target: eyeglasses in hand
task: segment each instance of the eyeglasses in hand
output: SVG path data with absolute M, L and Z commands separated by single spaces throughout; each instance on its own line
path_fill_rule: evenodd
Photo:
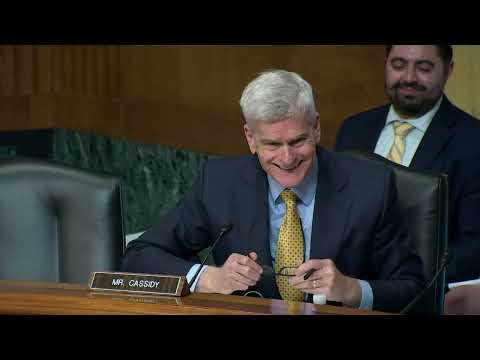
M 277 272 L 275 272 L 273 268 L 271 266 L 263 265 L 262 264 L 263 271 L 263 275 L 272 276 L 284 276 L 291 277 L 295 276 L 295 270 L 296 270 L 298 266 L 287 266 L 283 267 Z M 304 280 L 307 280 L 313 273 L 317 269 L 311 269 L 305 273 L 304 276 Z
M 291 277 L 295 276 L 295 271 L 297 267 L 291 266 L 287 266 L 280 268 L 278 272 L 273 271 L 275 270 L 271 266 L 263 265 L 262 265 L 263 270 L 263 274 L 261 275 L 272 276 L 282 276 Z

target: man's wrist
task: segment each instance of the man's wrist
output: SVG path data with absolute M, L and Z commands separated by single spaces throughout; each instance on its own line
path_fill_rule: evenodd
M 358 308 L 360 306 L 362 297 L 362 290 L 358 280 L 353 278 L 347 277 L 348 281 L 348 289 L 347 294 L 348 294 L 345 299 L 344 304 L 346 306 L 354 308 Z
M 205 270 L 203 272 L 199 277 L 196 288 L 196 292 L 202 292 L 209 293 L 216 292 L 216 290 L 214 284 L 215 273 L 219 270 L 217 267 L 211 266 L 206 266 Z

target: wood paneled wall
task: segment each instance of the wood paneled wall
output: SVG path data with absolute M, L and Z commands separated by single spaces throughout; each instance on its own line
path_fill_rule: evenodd
M 300 73 L 313 86 L 322 123 L 322 144 L 332 147 L 339 125 L 346 116 L 386 102 L 383 92 L 383 75 L 384 47 L 379 45 L 279 46 L 213 46 L 201 45 L 156 46 L 114 45 L 108 46 L 24 45 L 20 46 L 0 46 L 0 130 L 58 127 L 123 138 L 145 143 L 154 143 L 215 154 L 239 154 L 247 151 L 242 129 L 243 124 L 238 103 L 243 89 L 260 71 L 271 68 L 283 68 Z
M 480 99 L 479 95 L 480 91 L 480 45 L 454 45 L 454 70 L 452 75 L 447 84 L 445 92 L 454 103 L 465 111 L 471 114 L 477 118 L 480 118 Z

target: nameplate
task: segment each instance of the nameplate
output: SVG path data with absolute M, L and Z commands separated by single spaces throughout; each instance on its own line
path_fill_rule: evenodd
M 141 274 L 131 273 L 109 272 L 94 272 L 91 277 L 90 285 L 89 286 L 91 290 L 106 291 L 117 291 L 131 293 L 151 294 L 169 296 L 184 296 L 189 294 L 188 284 L 184 276 L 162 275 Z

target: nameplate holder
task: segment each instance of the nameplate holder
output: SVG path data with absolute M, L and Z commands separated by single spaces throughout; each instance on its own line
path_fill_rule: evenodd
M 166 296 L 172 296 L 179 297 L 187 295 L 190 293 L 185 276 L 163 275 L 143 274 L 120 272 L 94 272 L 91 277 L 89 288 L 94 291 L 114 291 L 141 294 L 150 294 Z

